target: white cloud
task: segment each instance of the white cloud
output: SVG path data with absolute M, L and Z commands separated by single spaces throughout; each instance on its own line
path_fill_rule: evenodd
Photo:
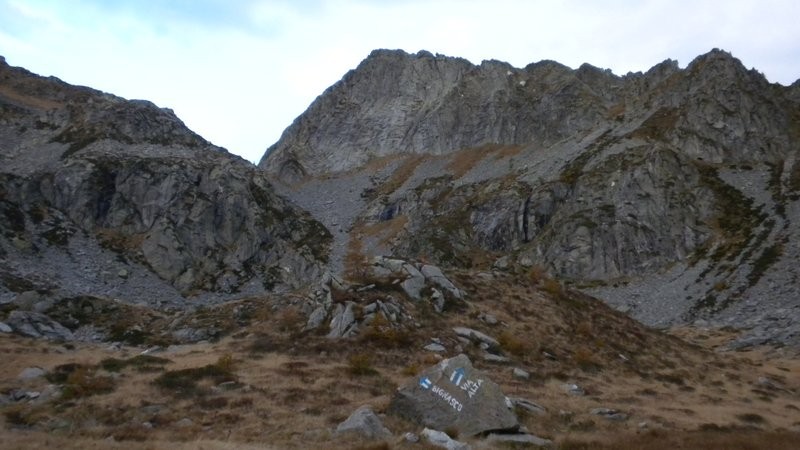
M 144 98 L 173 109 L 189 126 L 208 139 L 255 162 L 317 95 L 355 66 L 374 48 L 401 48 L 412 53 L 422 49 L 466 58 L 477 64 L 484 59 L 500 59 L 519 67 L 543 59 L 554 59 L 574 68 L 585 62 L 612 69 L 617 73 L 644 70 L 669 57 L 683 64 L 717 46 L 733 52 L 746 66 L 758 68 L 772 81 L 788 84 L 800 77 L 800 29 L 793 20 L 800 15 L 800 2 L 775 0 L 687 1 L 540 1 L 414 0 L 392 1 L 368 0 L 270 0 L 167 2 L 114 1 L 0 0 L 0 51 L 10 63 L 47 75 L 56 75 L 72 83 L 88 85 L 129 98 Z

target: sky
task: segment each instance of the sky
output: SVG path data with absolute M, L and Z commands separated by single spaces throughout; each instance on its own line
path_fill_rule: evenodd
M 789 85 L 800 77 L 800 0 L 605 0 L 64 0 L 0 0 L 0 53 L 9 64 L 132 99 L 145 99 L 173 110 L 193 130 L 210 141 L 255 163 L 314 99 L 377 48 L 402 49 L 412 54 L 420 50 L 465 58 L 476 64 L 487 59 L 506 61 L 519 68 L 547 58 L 577 69 L 584 62 L 622 74 L 645 70 L 666 59 L 677 59 L 682 68 L 697 56 L 717 47 L 732 52 L 745 66 L 762 72 L 769 81 Z

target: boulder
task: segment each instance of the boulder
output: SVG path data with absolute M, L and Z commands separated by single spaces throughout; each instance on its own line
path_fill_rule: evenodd
M 72 340 L 73 336 L 71 331 L 59 323 L 42 313 L 26 311 L 15 310 L 8 316 L 7 323 L 14 331 L 22 335 L 35 338 L 42 338 L 57 341 L 65 341 Z
M 460 300 L 463 296 L 462 292 L 449 280 L 437 266 L 429 265 L 423 265 L 420 270 L 426 280 L 448 292 L 455 298 Z
M 425 276 L 411 264 L 406 263 L 402 267 L 402 273 L 406 274 L 407 278 L 401 283 L 401 287 L 406 294 L 413 300 L 421 300 L 421 293 L 425 286 Z
M 346 337 L 353 331 L 353 327 L 355 324 L 355 316 L 353 308 L 355 304 L 352 302 L 347 302 L 346 305 L 339 304 L 335 307 L 330 324 L 330 331 L 327 337 L 330 338 L 335 338 Z
M 501 347 L 497 340 L 479 331 L 465 327 L 454 327 L 453 330 L 457 335 L 478 344 L 484 344 L 488 347 L 485 349 L 492 351 L 499 351 Z
M 45 375 L 46 371 L 40 367 L 28 367 L 21 371 L 17 378 L 20 380 L 29 380 L 41 377 Z
M 337 426 L 336 433 L 354 432 L 362 435 L 370 439 L 386 439 L 392 436 L 391 432 L 383 425 L 380 419 L 367 404 L 360 407 L 355 411 L 343 422 Z
M 505 396 L 498 385 L 488 378 L 486 374 L 474 368 L 466 355 L 461 354 L 453 358 L 446 359 L 424 371 L 417 377 L 398 389 L 390 403 L 388 412 L 425 427 L 454 430 L 461 436 L 472 436 L 493 431 L 513 432 L 519 428 L 518 419 L 508 405 Z
M 522 409 L 530 413 L 540 415 L 544 415 L 547 410 L 542 406 L 536 403 L 526 399 L 517 397 L 509 397 L 509 400 L 514 407 Z
M 321 326 L 327 316 L 327 311 L 324 306 L 319 306 L 310 314 L 306 325 L 304 329 L 307 330 L 313 330 Z
M 454 440 L 444 432 L 425 428 L 421 433 L 431 445 L 444 448 L 448 450 L 469 450 L 470 446 L 464 443 Z

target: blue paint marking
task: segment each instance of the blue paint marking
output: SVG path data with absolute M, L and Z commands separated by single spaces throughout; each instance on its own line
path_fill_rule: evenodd
M 465 375 L 465 370 L 462 368 L 458 368 L 452 373 L 450 377 L 450 381 L 457 386 L 459 386 L 464 379 Z
M 432 382 L 426 377 L 422 377 L 419 382 L 420 386 L 424 388 L 425 389 L 430 389 L 432 384 Z

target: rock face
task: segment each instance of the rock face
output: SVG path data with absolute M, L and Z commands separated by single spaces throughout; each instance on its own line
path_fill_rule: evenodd
M 320 276 L 326 258 L 331 235 L 320 224 L 273 192 L 266 175 L 246 162 L 209 143 L 190 131 L 172 112 L 144 101 L 129 101 L 83 87 L 70 86 L 54 78 L 44 78 L 0 62 L 0 223 L 0 299 L 18 292 L 62 290 L 69 294 L 98 294 L 156 302 L 179 302 L 186 296 L 225 298 L 302 285 Z
M 751 328 L 747 343 L 800 342 L 800 306 L 796 301 L 800 230 L 800 100 L 796 88 L 770 84 L 758 71 L 748 69 L 728 53 L 716 49 L 681 67 L 670 59 L 645 72 L 619 76 L 586 64 L 575 70 L 547 60 L 520 69 L 492 60 L 476 66 L 464 60 L 422 52 L 412 55 L 399 51 L 378 50 L 316 100 L 267 152 L 258 166 L 292 186 L 284 192 L 323 221 L 354 231 L 336 236 L 337 248 L 344 248 L 351 238 L 362 244 L 364 254 L 430 261 L 438 267 L 489 266 L 489 261 L 502 261 L 502 270 L 540 270 L 591 288 L 586 290 L 649 324 L 664 325 L 702 320 Z M 343 212 L 322 208 L 314 191 L 336 199 Z M 345 255 L 339 251 L 333 265 Z
M 456 357 L 444 360 L 438 364 L 424 371 L 416 378 L 398 389 L 389 406 L 388 412 L 405 418 L 417 424 L 439 430 L 450 429 L 457 431 L 460 436 L 471 436 L 492 431 L 516 431 L 519 427 L 518 419 L 510 409 L 506 398 L 497 384 L 487 378 L 486 374 L 474 368 L 467 356 L 462 354 Z

